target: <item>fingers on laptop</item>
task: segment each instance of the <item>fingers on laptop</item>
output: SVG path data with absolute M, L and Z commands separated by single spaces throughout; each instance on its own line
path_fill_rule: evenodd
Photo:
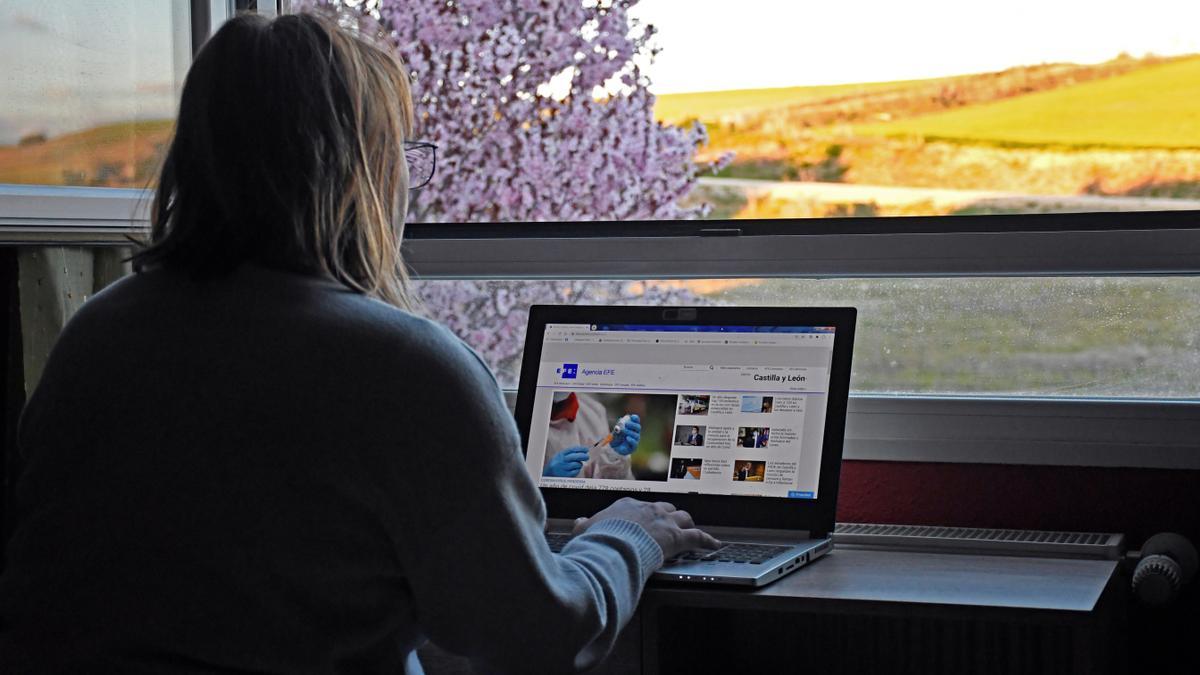
M 694 528 L 695 524 L 693 519 L 687 511 L 677 510 L 669 514 L 675 521 L 680 528 L 685 529 Z
M 722 545 L 717 539 L 696 527 L 693 517 L 686 511 L 676 510 L 669 514 L 681 531 L 685 541 L 691 549 L 708 548 L 713 549 L 718 548 Z
M 686 528 L 682 530 L 686 544 L 685 549 L 718 549 L 723 545 L 719 540 L 700 529 L 696 528 Z

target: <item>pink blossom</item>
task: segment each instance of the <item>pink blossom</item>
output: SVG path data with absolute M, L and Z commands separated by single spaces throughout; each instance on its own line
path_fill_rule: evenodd
M 677 127 L 658 123 L 653 114 L 655 99 L 634 57 L 651 58 L 655 27 L 635 24 L 627 13 L 639 0 L 371 0 L 355 4 L 359 24 L 370 33 L 382 27 L 411 72 L 420 138 L 438 144 L 438 168 L 432 182 L 411 200 L 409 222 L 488 223 L 545 221 L 574 222 L 585 228 L 587 221 L 686 219 L 701 217 L 706 207 L 684 208 L 678 202 L 694 188 L 698 173 L 718 167 L 696 165 L 695 150 L 708 141 L 703 125 Z M 696 304 L 704 300 L 685 290 L 638 282 L 562 281 L 419 281 L 416 288 L 429 314 L 463 338 L 489 362 L 504 385 L 515 384 L 530 303 Z M 340 4 L 335 0 L 311 0 L 310 5 Z

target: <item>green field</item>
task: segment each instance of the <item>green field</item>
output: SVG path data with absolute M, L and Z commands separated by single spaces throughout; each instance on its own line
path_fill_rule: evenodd
M 929 140 L 1020 146 L 1142 148 L 1200 148 L 1200 61 L 1199 57 L 1176 62 L 1153 66 L 1124 75 L 1043 92 L 893 122 L 855 126 L 858 134 L 900 137 L 920 137 Z
M 723 115 L 742 112 L 758 112 L 827 100 L 845 96 L 865 94 L 926 84 L 955 78 L 938 79 L 773 88 L 668 94 L 658 96 L 654 110 L 656 119 L 666 122 L 677 122 L 695 118 L 705 122 L 714 121 Z
M 859 310 L 859 331 L 856 337 L 854 389 L 860 391 L 895 393 L 979 393 L 1024 395 L 1194 397 L 1200 389 L 1193 327 L 1200 318 L 1199 285 L 1195 278 L 1050 278 L 764 280 L 704 294 L 711 301 L 741 305 L 856 306 Z
M 1158 398 L 1197 399 L 1200 395 L 1200 352 L 1196 348 L 1196 325 L 1200 324 L 1200 277 L 1031 277 L 1009 278 L 748 279 L 634 283 L 609 280 L 494 280 L 483 282 L 420 279 L 415 286 L 431 298 L 448 298 L 464 292 L 487 299 L 502 293 L 566 304 L 668 304 L 752 306 L 855 306 L 858 310 L 852 389 L 859 393 Z M 486 301 L 465 307 L 426 303 L 436 320 L 460 322 L 491 335 L 503 335 L 505 321 Z M 473 344 L 495 370 L 503 386 L 515 387 L 519 377 L 522 339 L 500 338 L 490 344 Z M 653 291 L 660 283 L 676 295 Z

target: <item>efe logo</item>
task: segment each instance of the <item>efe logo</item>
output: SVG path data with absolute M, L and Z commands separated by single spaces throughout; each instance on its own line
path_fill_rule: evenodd
M 555 371 L 560 375 L 562 379 L 577 379 L 578 364 L 571 363 L 569 364 L 563 364 L 563 366 Z

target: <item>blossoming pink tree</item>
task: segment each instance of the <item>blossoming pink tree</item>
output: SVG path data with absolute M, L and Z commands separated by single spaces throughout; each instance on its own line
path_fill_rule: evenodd
M 410 222 L 568 222 L 587 228 L 587 221 L 696 218 L 703 208 L 681 208 L 679 200 L 690 192 L 701 169 L 694 161 L 695 150 L 707 141 L 704 129 L 699 123 L 687 128 L 662 125 L 653 116 L 654 97 L 638 65 L 653 57 L 654 28 L 630 18 L 629 10 L 639 0 L 342 0 L 369 21 L 378 20 L 412 73 L 419 137 L 438 144 L 438 170 L 432 182 L 412 199 Z M 458 281 L 418 283 L 419 294 L 432 316 L 451 327 L 497 368 L 502 380 L 515 381 L 527 306 L 534 303 L 637 302 L 668 303 L 698 302 L 699 298 L 683 290 L 630 282 L 581 282 Z
M 678 207 L 678 200 L 692 189 L 697 172 L 693 159 L 696 147 L 706 141 L 703 127 L 680 128 L 660 125 L 653 117 L 654 99 L 634 57 L 651 58 L 652 27 L 632 21 L 627 12 L 638 0 L 572 1 L 516 0 L 382 0 L 378 11 L 412 74 L 421 135 L 440 145 L 439 170 L 435 183 L 417 197 L 413 215 L 421 221 L 476 222 L 672 219 L 700 215 Z

